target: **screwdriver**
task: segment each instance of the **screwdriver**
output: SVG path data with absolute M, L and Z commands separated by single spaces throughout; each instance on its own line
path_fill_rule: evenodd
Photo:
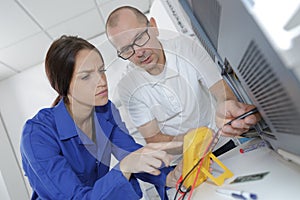
M 241 115 L 226 123 L 225 125 L 231 125 L 232 122 L 239 119 L 243 119 L 250 115 L 254 114 L 258 112 L 258 109 L 257 108 L 253 108 L 253 109 Z
M 249 111 L 233 119 L 225 124 L 224 123 L 224 127 L 226 125 L 231 125 L 232 122 L 239 119 L 243 119 L 252 114 L 254 114 L 258 112 L 258 109 L 256 108 L 254 108 Z M 221 129 L 223 128 L 219 128 L 215 135 L 213 137 L 211 144 L 209 148 L 210 150 L 214 149 L 214 148 L 216 145 L 221 135 Z

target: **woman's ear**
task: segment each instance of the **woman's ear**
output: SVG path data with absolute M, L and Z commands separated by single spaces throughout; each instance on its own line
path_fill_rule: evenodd
M 152 29 L 156 36 L 160 35 L 159 34 L 159 32 L 157 26 L 156 21 L 152 16 L 149 21 L 151 29 Z

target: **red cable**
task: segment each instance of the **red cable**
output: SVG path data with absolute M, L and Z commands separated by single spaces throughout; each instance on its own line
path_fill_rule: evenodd
M 212 140 L 208 146 L 207 147 L 202 158 L 201 159 L 200 164 L 199 162 L 198 168 L 195 179 L 194 180 L 192 187 L 190 191 L 190 193 L 188 197 L 188 200 L 190 200 L 191 197 L 196 183 L 201 170 L 202 164 L 203 164 L 205 155 L 208 153 L 210 147 L 212 142 L 213 142 L 214 139 L 212 139 Z
M 185 193 L 181 191 L 179 187 L 179 186 L 183 180 L 183 178 L 181 175 L 180 178 L 177 180 L 176 185 L 176 191 L 177 189 L 179 193 L 183 194 Z

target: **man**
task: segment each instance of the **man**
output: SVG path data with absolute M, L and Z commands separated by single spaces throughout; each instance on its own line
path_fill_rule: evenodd
M 154 17 L 148 21 L 146 16 L 138 10 L 132 7 L 125 6 L 116 9 L 109 15 L 106 25 L 106 33 L 110 41 L 117 50 L 118 56 L 126 60 L 128 59 L 133 67 L 122 79 L 118 85 L 119 94 L 122 104 L 124 104 L 133 123 L 145 139 L 147 143 L 160 142 L 165 142 L 175 140 L 182 141 L 185 133 L 192 129 L 202 126 L 207 126 L 215 129 L 215 121 L 222 134 L 230 136 L 236 136 L 245 132 L 260 119 L 256 116 L 252 115 L 242 120 L 236 120 L 230 125 L 222 126 L 228 121 L 236 117 L 253 108 L 254 106 L 241 103 L 237 101 L 234 95 L 220 76 L 216 66 L 205 50 L 194 41 L 186 38 L 176 38 L 176 40 L 163 42 L 157 39 L 159 34 Z M 214 105 L 216 100 L 218 106 L 217 115 Z

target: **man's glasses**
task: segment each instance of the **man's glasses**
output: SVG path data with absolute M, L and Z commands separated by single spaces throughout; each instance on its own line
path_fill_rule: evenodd
M 123 59 L 126 60 L 133 56 L 135 53 L 134 45 L 135 46 L 141 47 L 143 46 L 149 41 L 150 37 L 149 33 L 148 32 L 148 23 L 147 26 L 146 30 L 142 32 L 134 39 L 133 43 L 124 47 L 119 51 L 117 51 L 118 58 L 119 57 Z

